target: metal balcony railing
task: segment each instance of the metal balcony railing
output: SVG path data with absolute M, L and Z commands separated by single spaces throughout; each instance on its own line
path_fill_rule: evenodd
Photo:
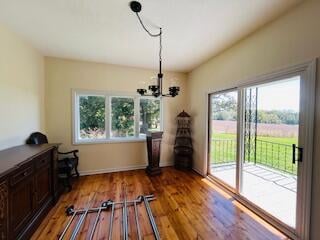
M 256 144 L 254 150 L 249 153 L 245 152 L 244 163 L 250 163 L 264 165 L 280 171 L 296 175 L 297 173 L 297 164 L 293 164 L 292 157 L 293 159 L 293 145 L 287 144 L 276 143 L 257 139 Z M 229 164 L 236 162 L 236 153 L 237 143 L 235 139 L 212 139 L 211 148 L 211 161 L 214 165 L 217 164 Z

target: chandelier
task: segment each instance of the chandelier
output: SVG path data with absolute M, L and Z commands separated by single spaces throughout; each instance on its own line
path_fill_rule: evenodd
M 157 76 L 157 85 L 152 85 L 148 86 L 150 93 L 151 94 L 147 93 L 147 89 L 141 88 L 137 89 L 137 92 L 142 96 L 166 97 L 173 97 L 177 96 L 180 90 L 181 89 L 177 86 L 173 86 L 169 87 L 169 93 L 165 94 L 163 92 L 163 83 L 162 62 L 162 28 L 159 28 L 159 33 L 155 34 L 151 33 L 146 27 L 141 19 L 139 15 L 140 10 L 141 11 L 142 7 L 140 3 L 136 1 L 131 1 L 129 5 L 131 9 L 136 15 L 141 25 L 146 32 L 152 37 L 159 37 L 159 72 Z

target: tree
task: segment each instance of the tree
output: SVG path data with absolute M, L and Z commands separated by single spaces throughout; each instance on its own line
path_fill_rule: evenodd
M 160 120 L 160 102 L 159 100 L 147 99 L 141 99 L 140 102 L 140 120 L 142 124 L 140 127 L 140 132 L 146 134 L 149 129 L 157 129 L 159 128 Z
M 275 112 L 259 111 L 258 114 L 258 123 L 276 124 L 280 124 L 281 123 L 281 119 L 279 117 Z
M 101 96 L 82 96 L 79 98 L 80 114 L 80 133 L 82 138 L 100 137 L 105 136 L 105 97 Z M 113 137 L 121 137 L 134 136 L 134 99 L 126 97 L 111 97 L 111 132 Z M 160 122 L 160 101 L 157 99 L 140 99 L 140 121 L 143 123 L 139 132 L 144 133 L 151 129 L 158 129 Z
M 235 96 L 229 93 L 222 93 L 224 94 L 219 94 L 212 96 L 211 107 L 212 105 L 212 114 L 213 120 L 217 120 L 236 121 L 237 119 L 237 101 Z M 257 119 L 258 123 L 275 124 L 284 124 L 295 125 L 299 124 L 299 112 L 291 110 L 258 110 L 258 114 Z
M 105 99 L 104 97 L 96 96 L 82 96 L 79 98 L 80 102 L 80 129 L 86 131 L 101 129 L 105 129 Z
M 112 114 L 112 134 L 117 137 L 122 137 L 133 136 L 134 134 L 134 99 L 132 98 L 118 98 L 114 97 L 111 102 Z
M 233 121 L 236 120 L 237 112 L 237 102 L 235 96 L 232 95 L 228 93 L 223 93 L 225 94 L 214 95 L 212 98 L 212 109 L 213 119 L 216 120 L 229 120 Z
M 295 125 L 299 124 L 299 112 L 296 112 L 292 110 L 267 110 L 269 111 L 263 110 L 259 110 L 258 113 L 258 123 L 277 124 L 282 124 Z

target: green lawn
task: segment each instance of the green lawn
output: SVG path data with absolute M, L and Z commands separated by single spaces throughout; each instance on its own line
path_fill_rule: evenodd
M 272 167 L 279 170 L 291 173 L 296 174 L 297 169 L 297 165 L 292 164 L 292 144 L 297 143 L 297 138 L 270 137 L 258 136 L 257 140 L 256 153 L 256 157 L 251 151 L 250 157 L 247 152 L 245 158 L 247 162 L 254 162 L 254 156 L 256 159 L 256 163 L 258 163 Z M 219 134 L 215 134 L 212 136 L 211 149 L 211 162 L 215 164 L 223 163 L 236 162 L 236 134 L 227 134 L 221 133 Z

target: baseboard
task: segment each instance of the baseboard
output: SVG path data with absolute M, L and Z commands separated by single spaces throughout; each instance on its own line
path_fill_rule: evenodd
M 174 164 L 171 160 L 170 162 L 165 162 L 161 163 L 160 161 L 160 167 L 165 167 L 174 166 Z
M 102 169 L 90 170 L 79 171 L 80 175 L 80 176 L 84 176 L 91 175 L 109 173 L 116 172 L 129 171 L 134 170 L 145 169 L 147 165 L 145 164 L 143 165 L 137 165 L 121 167 L 111 168 Z M 162 167 L 173 166 L 173 162 L 162 162 L 164 163 L 160 163 L 160 167 Z
M 195 168 L 192 168 L 193 172 L 194 170 L 195 172 L 203 177 L 206 177 L 206 175 L 202 173 L 202 172 Z

